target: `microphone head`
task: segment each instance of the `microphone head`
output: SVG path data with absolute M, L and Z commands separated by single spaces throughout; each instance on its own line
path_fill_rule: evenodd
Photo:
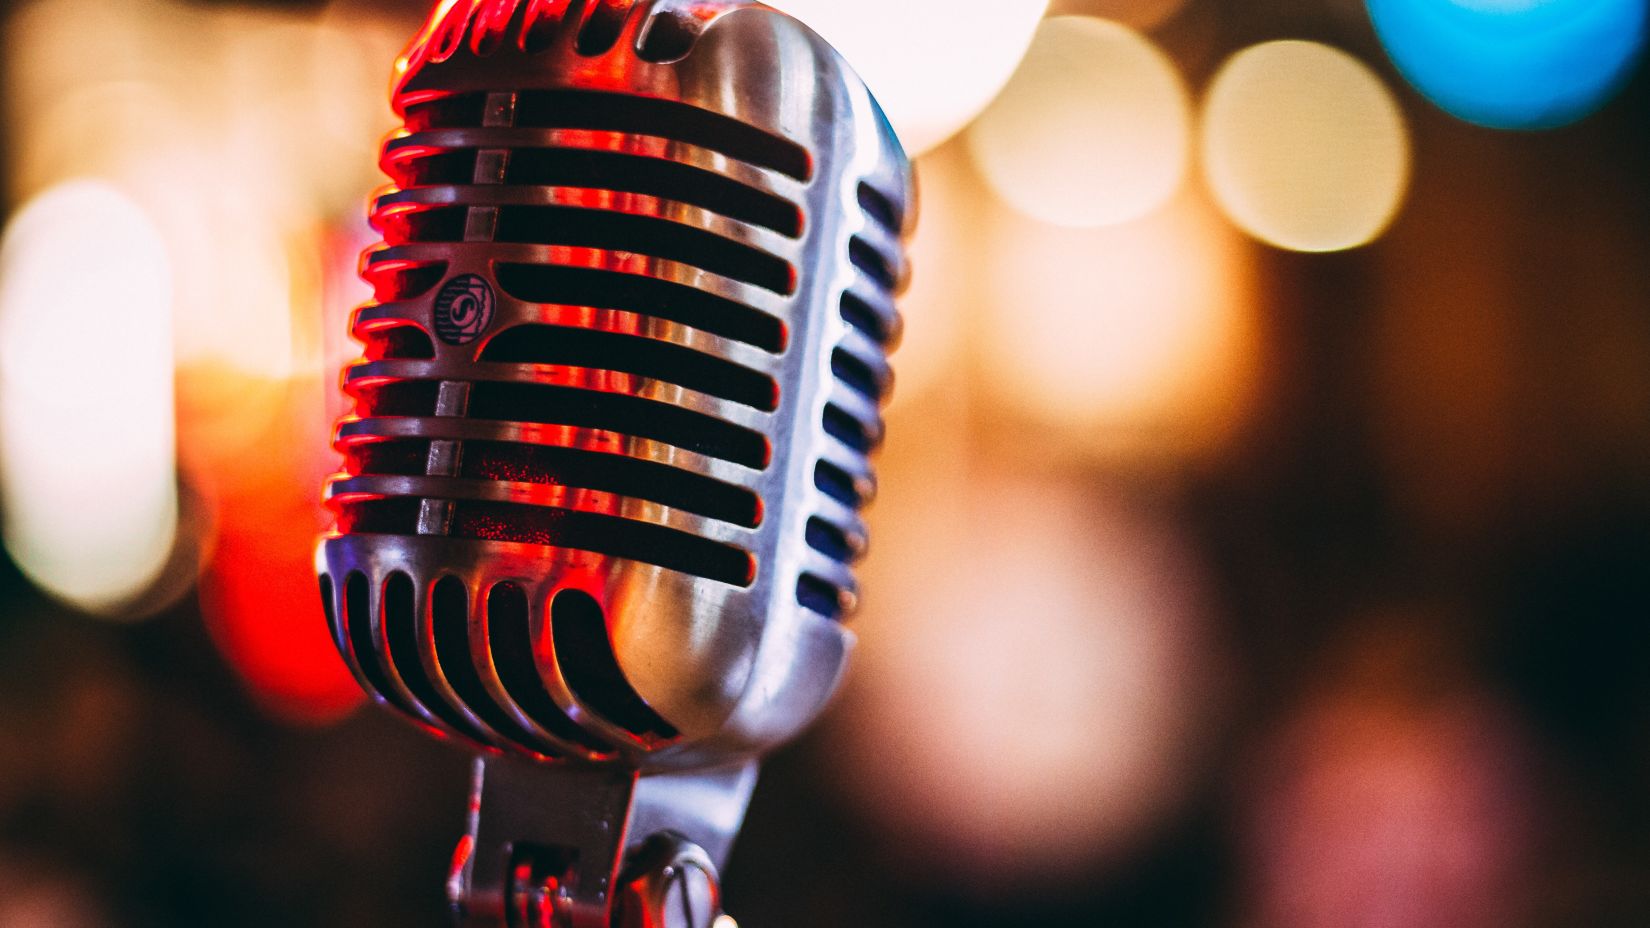
M 838 685 L 853 639 L 840 622 L 855 604 L 854 562 L 866 545 L 860 511 L 875 489 L 868 456 L 883 435 L 879 410 L 892 380 L 886 357 L 900 330 L 893 299 L 907 275 L 901 241 L 913 209 L 910 164 L 870 92 L 835 51 L 797 20 L 759 4 L 713 0 L 447 0 L 399 61 L 393 101 L 406 126 L 386 140 L 381 164 L 394 183 L 375 198 L 371 218 L 385 240 L 362 258 L 375 298 L 351 317 L 365 354 L 342 377 L 355 408 L 336 428 L 344 466 L 325 491 L 336 524 L 316 552 L 323 597 L 337 648 L 372 696 L 433 730 L 495 752 L 662 770 L 712 766 L 763 752 L 811 722 Z

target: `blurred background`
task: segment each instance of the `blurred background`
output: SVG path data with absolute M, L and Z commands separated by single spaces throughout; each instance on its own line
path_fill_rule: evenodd
M 1650 83 L 1640 66 L 1645 0 L 795 0 L 781 3 L 844 48 L 882 99 L 918 161 L 923 211 L 873 533 L 853 678 L 824 723 L 769 764 L 727 879 L 729 909 L 747 928 L 1122 925 L 1236 928 L 1495 928 L 1650 925 Z M 0 3 L 0 534 L 0 928 L 446 925 L 441 882 L 463 820 L 468 757 L 370 709 L 330 648 L 310 567 L 339 368 L 355 353 L 343 320 L 368 291 L 354 276 L 384 133 L 390 64 L 429 10 L 424 0 L 32 0 Z

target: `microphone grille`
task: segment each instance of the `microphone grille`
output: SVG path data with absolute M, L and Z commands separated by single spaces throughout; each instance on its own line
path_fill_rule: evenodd
M 337 526 L 320 550 L 323 591 L 339 646 L 370 692 L 429 726 L 494 749 L 590 759 L 659 751 L 723 727 L 736 693 L 713 705 L 690 691 L 752 659 L 758 639 L 738 655 L 709 639 L 731 613 L 772 617 L 781 593 L 794 607 L 837 620 L 855 601 L 851 565 L 866 546 L 859 510 L 874 490 L 868 456 L 883 435 L 879 409 L 891 382 L 885 354 L 899 332 L 892 300 L 905 275 L 901 247 L 905 169 L 879 152 L 855 152 L 832 119 L 785 126 L 804 107 L 781 95 L 777 113 L 734 97 L 688 99 L 698 42 L 715 18 L 744 4 L 471 2 L 441 13 L 411 49 L 395 101 L 406 127 L 386 141 L 381 164 L 394 184 L 375 198 L 370 217 L 385 241 L 362 258 L 374 298 L 351 321 L 365 353 L 343 376 L 356 410 L 337 427 L 345 468 L 327 487 Z M 658 659 L 674 644 L 679 667 L 659 670 Z M 785 50 L 782 31 L 754 31 Z

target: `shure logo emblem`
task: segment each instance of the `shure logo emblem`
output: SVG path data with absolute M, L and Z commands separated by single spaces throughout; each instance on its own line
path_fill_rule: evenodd
M 453 278 L 442 287 L 435 304 L 435 326 L 437 335 L 446 343 L 457 346 L 467 345 L 475 341 L 491 324 L 497 298 L 491 286 L 484 278 L 473 274 Z

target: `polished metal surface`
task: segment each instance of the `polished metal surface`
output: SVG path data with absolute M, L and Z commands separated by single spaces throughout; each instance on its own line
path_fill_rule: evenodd
M 448 893 L 464 928 L 710 925 L 720 912 L 717 876 L 742 821 L 760 754 L 806 726 L 837 687 L 853 640 L 840 622 L 855 600 L 852 564 L 866 544 L 859 511 L 874 490 L 868 456 L 881 437 L 880 407 L 891 382 L 885 354 L 899 334 L 893 298 L 907 274 L 900 241 L 911 216 L 909 164 L 875 102 L 837 54 L 797 21 L 758 4 L 688 0 L 462 0 L 441 5 L 402 62 L 393 102 L 407 124 L 384 144 L 383 166 L 395 184 L 376 197 L 371 218 L 386 240 L 362 260 L 376 296 L 352 320 L 365 356 L 343 374 L 356 408 L 336 430 L 346 467 L 326 488 L 337 522 L 316 555 L 335 643 L 369 693 L 429 729 L 480 747 L 468 834 L 456 854 Z
M 346 467 L 326 488 L 337 522 L 316 556 L 336 644 L 369 693 L 429 729 L 492 751 L 540 761 L 598 763 L 647 772 L 714 768 L 758 755 L 806 726 L 836 689 L 853 640 L 841 623 L 856 598 L 852 564 L 866 546 L 860 511 L 875 486 L 867 457 L 883 435 L 879 409 L 891 382 L 886 356 L 899 331 L 893 299 L 907 275 L 901 240 L 912 215 L 910 166 L 873 98 L 836 52 L 799 22 L 759 4 L 697 0 L 462 0 L 441 7 L 403 60 L 393 100 L 407 125 L 386 142 L 382 163 L 395 184 L 376 198 L 371 218 L 386 240 L 362 259 L 376 297 L 352 319 L 367 352 L 343 377 L 357 408 L 336 430 Z
M 638 851 L 633 875 L 621 887 L 615 923 L 619 928 L 710 928 L 721 913 L 720 894 L 716 867 L 704 850 L 677 835 L 664 833 L 655 836 L 648 845 Z
M 460 926 L 471 928 L 529 925 L 562 928 L 660 928 L 664 926 L 707 928 L 721 912 L 719 877 L 756 779 L 756 762 L 746 761 L 713 770 L 643 775 L 616 765 L 541 765 L 504 756 L 476 761 L 467 834 L 455 856 L 447 890 Z

